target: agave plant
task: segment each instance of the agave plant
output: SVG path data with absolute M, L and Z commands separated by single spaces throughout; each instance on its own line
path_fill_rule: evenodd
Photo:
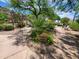
M 32 25 L 33 29 L 34 30 L 39 33 L 43 32 L 45 28 L 44 29 L 45 21 L 46 20 L 42 19 L 38 18 L 40 19 L 31 20 Z

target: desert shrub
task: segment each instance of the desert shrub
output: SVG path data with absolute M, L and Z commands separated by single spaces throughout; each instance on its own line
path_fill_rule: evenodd
M 40 34 L 38 38 L 41 43 L 44 43 L 49 45 L 53 43 L 53 37 L 51 37 L 51 35 L 47 33 L 43 33 L 41 34 Z
M 5 31 L 9 31 L 14 29 L 14 26 L 11 24 L 4 24 L 4 29 Z
M 2 20 L 1 21 L 0 19 L 0 24 L 2 24 L 6 22 Z
M 43 32 L 45 29 L 44 25 L 45 27 L 45 20 L 41 19 L 34 19 L 36 20 L 31 20 L 32 26 L 34 31 L 35 31 L 39 34 Z
M 44 26 L 43 28 L 44 24 L 44 20 L 38 19 L 30 19 L 30 21 L 32 25 L 32 31 L 31 35 L 32 39 L 34 42 L 38 42 L 39 40 L 38 39 L 38 35 L 40 35 L 44 30 Z
M 4 26 L 0 24 L 0 30 L 1 32 L 4 28 Z
M 77 19 L 76 22 L 79 23 L 79 19 Z
M 17 24 L 18 29 L 19 28 L 21 28 L 25 27 L 25 23 L 23 22 L 21 22 Z
M 69 21 L 69 18 L 65 18 L 67 17 L 63 18 L 60 20 L 63 25 L 68 25 Z
M 48 34 L 47 33 L 43 33 L 39 35 L 39 38 L 40 42 L 45 43 L 47 42 Z
M 6 14 L 2 13 L 0 13 L 0 24 L 1 24 L 7 21 L 8 17 Z
M 37 35 L 35 31 L 33 35 L 34 35 L 34 37 L 32 37 L 32 39 L 35 42 L 43 43 L 43 44 L 50 45 L 53 44 L 53 37 L 47 33 L 42 33 L 40 35 Z M 35 34 L 35 35 L 34 34 Z
M 48 22 L 50 21 L 46 21 L 43 19 L 37 19 L 39 20 L 34 20 L 30 21 L 32 22 L 33 31 L 34 30 L 39 34 L 40 34 L 45 31 L 52 31 L 54 29 L 55 25 L 52 21 Z
M 79 24 L 76 22 L 71 22 L 69 25 L 72 30 L 79 31 Z
M 37 32 L 33 30 L 31 34 L 32 39 L 33 38 L 37 37 Z
M 48 20 L 46 23 L 46 29 L 47 31 L 51 31 L 54 30 L 55 24 L 55 22 L 54 24 L 52 20 Z
M 9 31 L 14 29 L 14 26 L 11 24 L 1 24 L 0 26 L 0 30 Z
M 37 19 L 39 20 L 31 20 L 32 26 L 33 27 L 32 30 L 31 36 L 33 40 L 33 41 L 38 42 L 39 40 L 38 39 L 38 35 L 40 35 L 43 31 L 44 33 L 44 26 L 43 28 L 44 24 L 44 20 L 43 20 Z
M 36 41 L 36 42 L 46 43 L 46 44 L 52 43 L 50 42 L 51 40 L 48 36 L 49 36 L 49 32 L 53 30 L 55 25 L 51 20 L 48 21 L 43 18 L 43 17 L 40 18 L 40 17 L 38 19 L 32 19 L 30 20 L 32 25 L 32 33 L 31 33 L 31 37 L 32 37 L 33 41 Z M 52 32 L 51 33 L 52 33 Z M 49 43 L 48 42 L 49 42 Z
M 51 36 L 49 35 L 47 39 L 47 44 L 50 44 L 48 45 L 53 44 L 53 40 Z

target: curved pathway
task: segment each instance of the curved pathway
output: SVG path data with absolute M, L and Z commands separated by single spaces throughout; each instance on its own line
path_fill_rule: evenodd
M 15 37 L 13 37 L 14 34 L 20 31 L 20 29 L 15 29 L 17 30 L 9 31 L 8 32 L 6 31 L 0 32 L 0 59 L 30 59 L 30 58 L 31 55 L 38 56 L 26 46 L 17 46 L 12 44 L 15 42 Z M 30 30 L 30 28 L 25 28 L 28 30 Z M 38 58 L 37 57 L 37 59 L 38 59 Z
M 74 36 L 75 33 L 76 35 L 76 32 L 65 31 L 62 27 L 57 27 L 55 28 L 57 32 L 56 33 L 56 38 L 54 39 L 55 43 L 55 44 L 50 46 L 40 45 L 40 46 L 36 44 L 30 42 L 30 43 L 27 42 L 28 45 L 22 46 L 24 45 L 14 45 L 15 40 L 16 42 L 16 36 L 18 39 L 18 36 L 21 36 L 19 40 L 21 41 L 21 38 L 24 37 L 19 34 L 21 31 L 25 31 L 24 32 L 20 34 L 28 34 L 29 36 L 29 30 L 30 32 L 31 28 L 26 28 L 26 27 L 22 29 L 18 29 L 11 31 L 5 32 L 7 31 L 1 32 L 0 33 L 0 59 L 78 59 L 79 57 L 79 39 Z M 20 44 L 24 42 L 24 41 L 18 43 L 20 43 Z M 72 33 L 72 35 L 68 34 L 71 33 Z M 19 35 L 16 35 L 17 34 Z M 42 57 L 44 58 L 41 58 Z

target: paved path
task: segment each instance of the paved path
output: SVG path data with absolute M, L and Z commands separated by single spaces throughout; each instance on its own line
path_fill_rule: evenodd
M 53 57 L 56 57 L 54 59 L 61 59 L 59 58 L 64 59 L 78 59 L 79 57 L 79 43 L 78 43 L 76 38 L 76 41 L 74 37 L 71 38 L 68 34 L 68 37 L 66 34 L 66 36 L 62 38 L 60 37 L 63 36 L 65 34 L 65 30 L 61 27 L 56 27 L 57 35 L 55 36 L 60 38 L 62 39 L 55 39 L 55 44 L 54 45 L 49 47 L 45 46 L 47 48 L 45 49 L 44 47 L 40 47 L 41 50 L 41 48 L 46 50 L 41 51 L 43 52 L 46 51 L 46 54 L 41 54 L 45 57 L 47 57 L 42 59 L 47 59 L 48 56 L 50 57 L 48 59 L 53 59 Z M 21 29 L 17 30 L 19 29 L 7 32 L 5 30 L 4 32 L 0 32 L 0 59 L 41 59 L 39 56 L 39 54 L 36 54 L 36 52 L 28 46 L 23 46 L 21 45 L 17 46 L 12 44 L 15 42 L 15 36 L 12 34 L 18 33 L 20 30 Z M 30 29 L 31 28 L 24 28 L 21 30 L 26 30 L 28 31 L 24 32 L 24 34 L 28 33 Z M 37 46 L 33 45 L 36 46 L 33 48 L 38 50 L 35 51 L 39 52 L 40 51 L 35 47 L 39 47 L 36 45 Z M 53 53 L 54 48 L 55 50 Z
M 32 54 L 33 57 L 33 55 L 36 56 L 36 54 L 31 50 L 29 50 L 31 49 L 26 46 L 19 46 L 13 45 L 13 44 L 15 40 L 14 39 L 16 38 L 9 38 L 10 36 L 14 36 L 12 35 L 20 30 L 16 30 L 7 32 L 6 31 L 4 32 L 0 32 L 0 59 L 30 59 Z M 38 59 L 38 58 L 37 57 L 37 59 Z

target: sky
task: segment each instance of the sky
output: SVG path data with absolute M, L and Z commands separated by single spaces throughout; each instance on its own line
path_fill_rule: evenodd
M 7 3 L 0 1 L 0 6 L 5 7 L 3 6 L 9 5 Z
M 74 13 L 66 12 L 56 12 L 61 18 L 66 17 L 71 18 L 69 19 L 73 19 Z M 8 5 L 8 1 L 7 3 L 8 0 L 0 0 L 0 6 L 7 6 Z
M 9 0 L 0 0 L 1 1 L 5 2 Z
M 71 19 L 73 19 L 74 15 L 74 13 L 66 12 L 57 12 L 57 13 L 61 18 L 66 17 L 67 17 Z

